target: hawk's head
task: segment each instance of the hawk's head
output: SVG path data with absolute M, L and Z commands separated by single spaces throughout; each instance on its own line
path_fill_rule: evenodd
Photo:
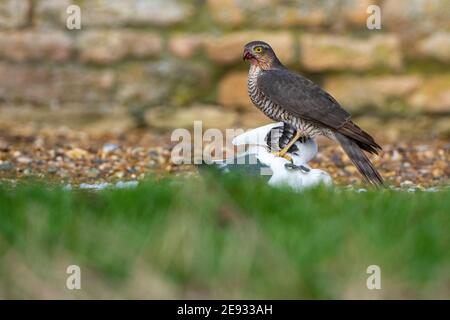
M 277 65 L 281 65 L 273 50 L 270 45 L 265 42 L 261 41 L 253 41 L 248 43 L 244 47 L 243 56 L 243 60 L 248 60 L 252 65 L 256 65 L 264 69 L 269 69 Z

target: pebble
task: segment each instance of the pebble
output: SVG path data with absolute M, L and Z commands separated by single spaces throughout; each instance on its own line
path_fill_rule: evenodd
M 103 190 L 107 188 L 113 188 L 122 189 L 133 188 L 137 186 L 139 182 L 134 180 L 130 180 L 132 181 L 120 181 L 113 185 L 110 183 L 102 182 L 104 183 L 96 183 L 92 184 L 84 183 L 80 184 L 79 188 L 81 189 L 94 190 Z
M 112 143 L 107 143 L 103 145 L 102 149 L 104 153 L 109 153 L 114 151 L 118 149 L 119 149 L 119 145 Z
M 30 164 L 33 160 L 29 157 L 24 156 L 20 156 L 15 160 L 19 163 L 24 164 Z
M 87 156 L 88 154 L 89 153 L 85 150 L 80 148 L 74 148 L 74 149 L 67 151 L 66 154 L 69 158 L 76 159 L 81 159 Z
M 117 172 L 113 175 L 118 178 L 119 178 L 119 179 L 124 177 L 125 173 L 121 171 Z
M 91 184 L 85 183 L 81 183 L 79 187 L 80 189 L 97 190 L 102 190 L 110 186 L 110 183 L 108 183 L 104 182 L 104 183 Z
M 88 170 L 86 174 L 87 177 L 92 178 L 96 178 L 100 175 L 101 171 L 95 168 L 91 168 L 89 169 Z
M 137 186 L 138 185 L 138 181 L 134 180 L 130 181 L 124 181 L 126 182 L 120 181 L 116 183 L 115 187 L 120 189 L 127 188 L 133 188 Z
M 406 187 L 414 185 L 414 184 L 413 182 L 409 180 L 406 180 L 400 183 L 401 188 L 402 187 Z
M 5 161 L 7 162 L 0 163 L 0 170 L 4 171 L 8 171 L 14 168 L 14 166 L 11 162 Z
M 47 172 L 51 174 L 57 173 L 58 172 L 58 168 L 53 166 L 49 166 L 51 167 L 48 167 Z

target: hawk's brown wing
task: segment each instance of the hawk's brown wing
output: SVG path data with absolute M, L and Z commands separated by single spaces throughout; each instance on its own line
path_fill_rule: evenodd
M 258 77 L 257 84 L 260 90 L 271 100 L 286 110 L 292 115 L 321 125 L 328 128 L 337 129 L 343 126 L 352 116 L 342 108 L 336 100 L 317 85 L 302 76 L 284 69 L 277 69 L 265 71 Z
M 365 150 L 372 153 L 377 153 L 377 149 L 381 149 L 371 136 L 361 129 L 350 120 L 351 114 L 344 110 L 334 98 L 320 87 L 308 79 L 286 69 L 276 69 L 272 70 L 263 71 L 257 79 L 257 85 L 264 95 L 294 116 L 341 133 L 355 140 Z
M 381 148 L 373 139 L 370 135 L 361 129 L 350 120 L 351 115 L 343 109 L 335 99 L 318 86 L 311 81 L 297 74 L 291 72 L 286 69 L 276 69 L 263 72 L 257 79 L 257 84 L 262 93 L 273 102 L 288 111 L 291 115 L 330 129 L 334 132 L 336 138 L 348 156 L 363 176 L 368 181 L 377 186 L 384 186 L 383 179 L 362 150 L 375 153 Z

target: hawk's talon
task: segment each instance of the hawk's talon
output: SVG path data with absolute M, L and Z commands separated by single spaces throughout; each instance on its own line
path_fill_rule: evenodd
M 285 159 L 290 162 L 293 162 L 292 157 L 285 153 L 283 153 L 280 151 L 278 152 L 273 152 L 272 154 L 277 157 L 281 157 Z

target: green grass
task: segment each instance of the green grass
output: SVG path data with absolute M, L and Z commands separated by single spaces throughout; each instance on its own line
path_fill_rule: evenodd
M 315 189 L 298 194 L 285 190 L 268 188 L 263 181 L 229 176 L 218 178 L 150 180 L 131 190 L 108 190 L 100 192 L 68 191 L 38 184 L 21 185 L 14 188 L 0 186 L 0 298 L 326 298 L 450 298 L 450 191 L 405 193 L 387 191 L 360 193 L 336 189 Z M 66 267 L 71 264 L 80 265 L 82 290 L 69 291 L 65 287 Z M 367 290 L 367 266 L 376 264 L 381 268 L 382 290 Z

